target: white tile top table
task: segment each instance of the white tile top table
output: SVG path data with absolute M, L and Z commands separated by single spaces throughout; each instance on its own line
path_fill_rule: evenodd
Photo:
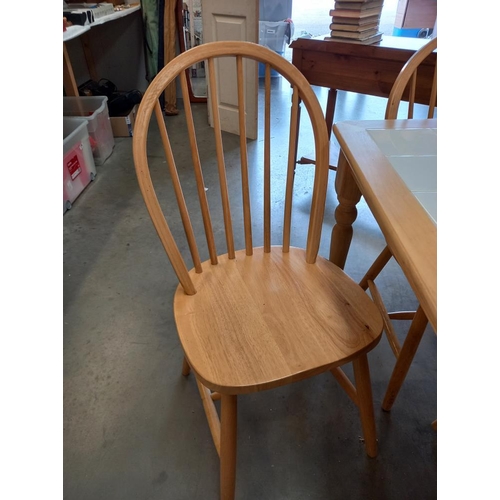
M 388 130 L 374 129 L 368 129 L 369 134 L 411 191 L 433 220 L 437 224 L 437 128 L 425 128 L 423 129 Z
M 335 123 L 333 130 L 341 148 L 335 186 L 339 203 L 335 213 L 336 223 L 333 229 L 330 253 L 330 260 L 343 269 L 352 237 L 352 226 L 357 214 L 356 205 L 363 196 L 381 229 L 390 249 L 406 276 L 432 327 L 437 333 L 437 183 L 436 179 L 437 151 L 437 120 L 411 119 L 407 120 L 352 121 Z

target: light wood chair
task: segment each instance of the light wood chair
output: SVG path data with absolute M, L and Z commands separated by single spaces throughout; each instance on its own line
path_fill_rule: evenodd
M 437 37 L 435 37 L 415 52 L 402 68 L 391 89 L 386 108 L 385 119 L 394 119 L 398 118 L 398 112 L 401 101 L 408 101 L 408 112 L 406 117 L 412 119 L 414 112 L 414 106 L 416 102 L 417 90 L 420 94 L 429 95 L 427 118 L 433 118 L 435 114 L 437 103 L 437 59 L 433 71 L 432 78 L 420 80 L 418 77 L 420 68 L 427 71 L 429 68 L 425 66 L 421 66 L 427 57 L 437 49 Z M 432 81 L 431 88 L 423 88 L 421 83 L 425 81 Z
M 145 92 L 136 117 L 133 141 L 133 156 L 140 188 L 157 233 L 179 280 L 173 306 L 178 335 L 185 355 L 182 371 L 183 375 L 194 374 L 220 461 L 221 498 L 230 499 L 235 495 L 237 396 L 275 388 L 330 371 L 358 407 L 367 455 L 374 457 L 378 454 L 367 353 L 378 344 L 382 333 L 382 318 L 371 298 L 340 269 L 318 254 L 328 179 L 328 139 L 321 107 L 308 82 L 294 66 L 272 51 L 262 46 L 246 42 L 212 42 L 192 49 L 180 55 L 161 70 Z M 304 104 L 311 121 L 317 160 L 312 197 L 304 198 L 311 203 L 305 248 L 291 244 L 294 157 L 299 101 Z M 216 63 L 224 57 L 224 78 L 235 82 L 239 120 L 239 163 L 242 203 L 241 227 L 233 223 L 224 147 L 225 134 L 221 133 L 217 96 Z M 174 237 L 159 200 L 160 189 L 155 190 L 149 164 L 157 159 L 148 156 L 148 132 L 153 112 L 156 117 L 177 202 L 193 265 L 190 271 Z M 245 131 L 245 65 L 247 60 L 265 63 L 263 158 L 259 166 L 250 163 Z M 208 71 L 209 99 L 214 127 L 215 157 L 211 166 L 199 159 L 209 148 L 206 142 L 198 146 L 185 72 L 187 67 L 204 60 Z M 159 103 L 162 92 L 176 77 L 180 78 L 187 127 L 186 146 L 191 148 L 192 165 L 178 165 Z M 290 84 L 291 106 L 287 159 L 280 161 L 272 156 L 271 123 L 284 120 L 283 116 L 271 118 L 271 69 L 277 70 Z M 200 204 L 209 259 L 202 262 L 180 180 L 187 168 L 192 169 Z M 211 167 L 218 172 L 226 247 L 221 253 L 216 250 L 216 237 L 202 171 Z M 251 201 L 250 180 L 256 180 L 257 173 L 261 174 L 263 189 L 262 247 L 254 247 L 253 226 L 260 220 Z M 276 233 L 271 232 L 271 183 L 277 183 L 283 179 L 283 217 L 274 223 L 282 229 L 279 246 L 271 243 Z M 340 367 L 353 362 L 355 386 Z M 241 235 L 242 249 L 235 249 L 237 228 Z M 221 400 L 220 420 L 213 400 Z M 177 118 L 168 118 L 168 125 L 177 126 Z M 233 58 L 232 70 L 228 70 L 228 57 Z
M 389 382 L 382 405 L 383 410 L 389 411 L 393 405 L 410 367 L 428 323 L 427 319 L 421 307 L 414 311 L 400 311 L 388 312 L 374 281 L 393 256 L 389 246 L 386 246 L 379 255 L 360 282 L 360 286 L 365 290 L 369 288 L 373 299 L 381 312 L 384 322 L 384 330 L 397 361 Z M 403 67 L 391 90 L 386 109 L 385 119 L 394 119 L 401 118 L 398 113 L 401 100 L 408 100 L 408 112 L 406 118 L 413 119 L 418 80 L 418 71 L 421 64 L 437 47 L 437 37 L 432 39 L 412 56 Z M 436 63 L 431 87 L 427 89 L 421 89 L 422 92 L 426 92 L 429 97 L 428 112 L 427 118 L 434 118 L 437 102 L 437 61 Z M 408 320 L 412 321 L 403 346 L 399 343 L 392 320 Z

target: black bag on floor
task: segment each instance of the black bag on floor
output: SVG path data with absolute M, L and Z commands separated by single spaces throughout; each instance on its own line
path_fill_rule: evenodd
M 103 78 L 97 82 L 93 80 L 89 80 L 80 86 L 79 87 L 79 94 L 82 96 L 108 96 L 107 106 L 108 105 L 109 116 L 120 116 L 126 113 L 132 109 L 134 105 L 139 104 L 142 98 L 142 93 L 138 90 L 132 90 L 127 92 L 119 91 L 114 83 L 107 79 Z

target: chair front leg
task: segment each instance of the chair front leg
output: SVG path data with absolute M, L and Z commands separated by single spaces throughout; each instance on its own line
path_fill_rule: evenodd
M 185 356 L 184 356 L 183 360 L 182 373 L 183 376 L 188 376 L 190 373 L 191 369 L 189 364 Z
M 221 435 L 220 458 L 220 484 L 221 500 L 233 500 L 235 495 L 236 463 L 237 437 L 237 396 L 221 394 Z

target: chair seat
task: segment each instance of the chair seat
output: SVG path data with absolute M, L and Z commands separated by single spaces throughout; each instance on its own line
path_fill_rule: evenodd
M 272 247 L 271 253 L 264 253 L 263 248 L 254 248 L 253 256 L 247 256 L 244 250 L 236 252 L 236 259 L 229 260 L 226 255 L 219 257 L 219 264 L 211 265 L 209 261 L 203 263 L 203 273 L 189 272 L 198 293 L 188 296 L 179 285 L 174 298 L 174 313 L 180 340 L 189 363 L 202 383 L 211 390 L 229 394 L 242 394 L 268 389 L 306 378 L 343 364 L 372 349 L 379 342 L 382 330 L 382 320 L 375 305 L 359 286 L 339 268 L 319 256 L 315 265 L 306 263 L 304 249 L 290 248 L 290 253 L 283 253 L 280 247 Z

